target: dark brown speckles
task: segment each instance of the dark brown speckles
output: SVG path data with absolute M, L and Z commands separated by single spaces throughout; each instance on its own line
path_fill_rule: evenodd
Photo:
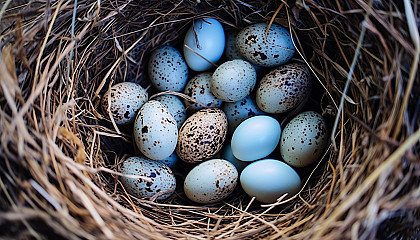
M 182 126 L 179 131 L 178 143 L 176 149 L 176 153 L 183 161 L 190 162 L 200 162 L 213 156 L 220 150 L 225 140 L 227 131 L 227 120 L 225 115 L 222 110 L 215 108 L 207 108 L 199 111 L 187 119 Z M 208 127 L 212 125 L 212 128 Z
M 202 103 L 209 107 L 220 107 L 223 101 L 218 99 L 210 92 L 210 82 L 212 75 L 210 72 L 203 72 L 205 73 L 200 73 L 188 81 L 183 93 Z M 185 104 L 189 109 L 193 111 L 197 111 L 204 108 L 204 107 L 197 103 L 191 102 L 185 100 Z

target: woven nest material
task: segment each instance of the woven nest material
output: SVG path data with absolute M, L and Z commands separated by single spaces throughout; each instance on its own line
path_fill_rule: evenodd
M 22 239 L 234 239 L 243 238 L 258 239 L 420 239 L 420 233 L 420 86 L 420 79 L 417 73 L 420 48 L 418 28 L 420 5 L 418 1 L 345 0 L 249 1 L 153 1 L 107 0 L 2 1 L 1 17 L 0 56 L 0 237 Z M 116 127 L 100 109 L 99 102 L 101 95 L 113 84 L 124 81 L 136 82 L 151 91 L 145 70 L 148 54 L 157 47 L 164 45 L 181 46 L 184 34 L 193 21 L 203 17 L 217 18 L 226 29 L 240 29 L 252 23 L 272 21 L 287 27 L 295 37 L 297 52 L 294 57 L 304 60 L 313 71 L 315 87 L 308 104 L 321 112 L 330 124 L 332 138 L 327 152 L 313 169 L 302 172 L 304 184 L 302 191 L 290 201 L 266 206 L 254 201 L 239 189 L 221 203 L 208 205 L 194 204 L 187 200 L 181 187 L 166 201 L 141 200 L 127 194 L 118 179 L 118 167 L 127 156 L 136 154 L 130 127 Z

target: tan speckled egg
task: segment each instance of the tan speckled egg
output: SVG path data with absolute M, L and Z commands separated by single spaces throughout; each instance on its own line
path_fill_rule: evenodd
M 161 160 L 170 156 L 175 149 L 178 137 L 178 130 L 176 120 L 166 107 L 158 101 L 154 100 L 147 101 L 139 111 L 134 124 L 134 139 L 140 151 L 147 157 L 154 160 Z
M 214 203 L 222 200 L 232 193 L 237 184 L 238 176 L 238 172 L 233 164 L 223 159 L 213 159 L 201 163 L 193 168 L 186 177 L 184 183 L 184 191 L 187 197 L 191 200 L 198 203 Z
M 108 100 L 111 104 L 110 107 L 110 111 L 114 120 L 118 124 L 128 124 L 134 121 L 135 118 L 138 111 L 141 107 L 148 99 L 148 95 L 145 89 L 138 84 L 131 82 L 122 82 L 112 86 L 110 90 L 106 92 L 102 98 L 102 107 L 105 114 L 108 115 Z
M 187 119 L 181 127 L 179 131 L 178 143 L 176 148 L 176 152 L 180 159 L 186 162 L 194 163 L 203 161 L 212 157 L 221 149 L 225 140 L 227 132 L 227 119 L 225 114 L 222 110 L 215 108 L 206 108 L 208 109 L 203 109 L 195 113 Z
M 125 176 L 119 177 L 126 191 L 137 198 L 149 198 L 156 196 L 158 200 L 164 199 L 170 196 L 175 191 L 176 185 L 176 180 L 174 175 L 170 168 L 161 162 L 152 160 L 145 157 L 128 157 L 122 164 L 119 171 L 125 175 L 139 176 L 148 178 L 152 181 L 147 181 L 143 179 Z
M 310 93 L 312 86 L 311 76 L 309 69 L 306 65 L 299 63 L 292 63 L 290 64 L 283 65 L 271 71 L 266 75 L 262 79 L 260 82 L 256 92 L 256 102 L 258 107 L 264 112 L 277 114 L 286 112 L 295 108 L 304 101 L 305 101 Z
M 297 167 L 304 167 L 309 165 L 319 159 L 319 157 L 323 154 L 328 142 L 327 128 L 326 123 L 321 114 L 313 111 L 306 111 L 295 116 L 285 127 L 281 136 L 280 143 L 280 152 L 283 160 L 292 166 Z

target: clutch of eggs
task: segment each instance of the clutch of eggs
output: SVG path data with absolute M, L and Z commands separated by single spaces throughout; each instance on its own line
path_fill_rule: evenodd
M 131 116 L 126 122 L 134 121 L 134 139 L 138 148 L 144 157 L 128 158 L 121 167 L 121 172 L 126 175 L 136 175 L 150 178 L 149 182 L 140 179 L 121 178 L 124 186 L 130 194 L 142 198 L 150 198 L 154 196 L 159 200 L 169 196 L 173 191 L 175 185 L 173 175 L 169 170 L 179 160 L 195 165 L 185 178 L 183 187 L 186 197 L 192 201 L 202 204 L 214 203 L 222 200 L 232 193 L 238 182 L 248 195 L 263 203 L 274 203 L 286 193 L 288 198 L 299 192 L 301 185 L 300 177 L 293 168 L 308 166 L 320 158 L 327 144 L 327 126 L 321 115 L 315 112 L 305 112 L 297 115 L 285 126 L 280 126 L 277 113 L 286 113 L 303 105 L 308 99 L 312 87 L 311 74 L 307 66 L 299 62 L 288 63 L 295 51 L 293 40 L 288 29 L 276 24 L 269 25 L 265 23 L 253 24 L 239 31 L 224 31 L 222 24 L 212 17 L 195 21 L 185 35 L 182 52 L 171 46 L 159 47 L 150 54 L 148 69 L 150 82 L 157 91 L 165 91 L 169 90 L 185 94 L 183 99 L 176 96 L 165 94 L 149 100 L 145 89 L 130 83 L 135 90 L 118 91 L 103 97 L 103 105 L 118 121 L 121 117 L 117 114 Z M 117 93 L 127 95 L 127 102 L 112 99 Z M 258 81 L 257 74 L 263 68 L 268 68 L 267 73 Z M 109 102 L 123 106 L 123 111 L 107 104 Z M 271 159 L 277 148 L 279 159 Z M 164 186 L 168 187 L 154 190 L 150 186 Z M 132 104 L 134 98 L 142 99 Z M 225 62 L 219 62 L 224 54 Z M 155 177 L 164 172 L 159 180 Z M 166 194 L 159 194 L 162 190 Z

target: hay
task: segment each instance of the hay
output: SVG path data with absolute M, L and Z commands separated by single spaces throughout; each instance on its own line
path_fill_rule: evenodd
M 0 197 L 0 230 L 2 238 L 71 239 L 163 239 L 170 238 L 193 239 L 266 238 L 307 239 L 420 239 L 420 168 L 419 139 L 420 81 L 417 73 L 420 48 L 418 33 L 419 5 L 417 1 L 373 1 L 356 0 L 276 2 L 267 1 L 179 1 L 81 0 L 77 1 L 59 0 L 55 1 L 39 1 L 10 5 L 1 11 L 0 104 Z M 299 195 L 290 201 L 262 207 L 239 190 L 221 203 L 203 206 L 190 203 L 179 188 L 171 198 L 161 203 L 136 199 L 127 194 L 118 180 L 117 167 L 126 156 L 135 154 L 129 127 L 115 127 L 99 109 L 99 98 L 113 82 L 132 81 L 150 88 L 144 73 L 145 62 L 150 51 L 161 45 L 179 45 L 192 20 L 205 16 L 217 17 L 227 28 L 240 28 L 252 23 L 273 21 L 291 27 L 299 53 L 312 69 L 317 81 L 316 93 L 309 99 L 309 108 L 320 109 L 331 124 L 332 138 L 330 148 L 314 171 L 303 172 L 305 185 Z M 182 171 L 178 170 L 178 177 L 182 178 Z

